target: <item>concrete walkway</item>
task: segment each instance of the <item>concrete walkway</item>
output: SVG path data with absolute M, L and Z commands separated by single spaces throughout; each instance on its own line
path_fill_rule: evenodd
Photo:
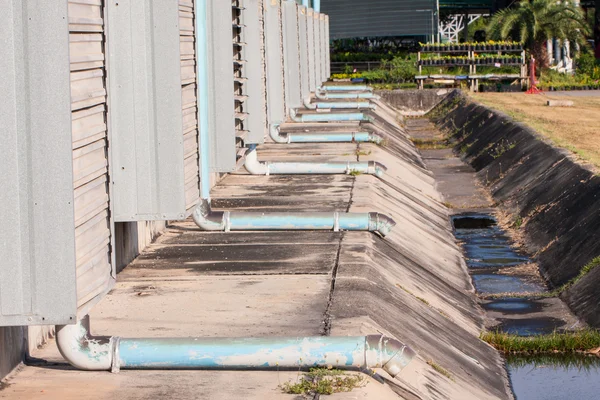
M 214 233 L 200 232 L 190 220 L 173 224 L 150 248 L 119 274 L 117 286 L 90 314 L 94 334 L 155 337 L 209 336 L 214 337 L 390 334 L 412 347 L 419 355 L 395 380 L 378 370 L 386 384 L 367 377 L 363 387 L 330 397 L 334 399 L 483 399 L 510 398 L 506 375 L 500 355 L 477 337 L 483 325 L 483 314 L 477 305 L 464 261 L 451 233 L 447 210 L 435 186 L 435 181 L 391 111 L 381 104 L 375 123 L 364 126 L 387 137 L 386 146 L 345 144 L 325 145 L 261 145 L 260 160 L 377 160 L 390 168 L 383 180 L 370 176 L 250 176 L 244 173 L 229 175 L 212 191 L 214 209 L 260 210 L 371 211 L 391 215 L 399 224 L 386 239 L 367 232 L 306 232 Z M 281 393 L 280 384 L 299 379 L 299 371 L 254 372 L 164 371 L 79 372 L 68 366 L 51 341 L 32 356 L 38 358 L 7 379 L 0 398 L 13 399 L 144 399 L 167 398 L 214 399 L 292 399 L 301 397 Z M 431 367 L 439 366 L 448 376 Z

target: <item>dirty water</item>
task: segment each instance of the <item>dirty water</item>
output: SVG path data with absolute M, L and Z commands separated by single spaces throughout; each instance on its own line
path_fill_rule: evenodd
M 518 253 L 511 245 L 510 239 L 491 216 L 483 214 L 463 214 L 452 217 L 455 237 L 462 244 L 466 257 L 467 265 L 471 273 L 474 286 L 478 293 L 484 294 L 540 292 L 546 289 L 543 282 L 534 280 L 529 276 L 514 274 L 507 275 L 498 273 L 500 269 L 529 263 L 528 257 Z
M 542 357 L 508 357 L 507 362 L 507 367 L 512 387 L 516 400 L 564 400 L 568 399 L 591 400 L 600 398 L 600 358 L 593 356 L 575 355 L 567 358 L 554 356 Z
M 528 257 L 520 253 L 512 247 L 511 240 L 497 224 L 494 218 L 488 215 L 471 213 L 453 216 L 452 221 L 456 238 L 462 245 L 473 284 L 479 294 L 524 293 L 543 292 L 547 290 L 543 282 L 537 280 L 530 275 L 519 273 L 517 266 L 529 263 Z M 550 355 L 543 358 L 527 356 L 519 357 L 509 356 L 507 360 L 507 368 L 514 395 L 517 400 L 559 400 L 567 399 L 588 400 L 600 398 L 600 358 L 581 355 L 576 355 L 569 357 Z M 551 316 L 533 316 L 542 311 L 545 306 L 540 300 L 517 298 L 500 298 L 485 302 L 482 307 L 489 312 L 493 312 L 502 316 L 496 318 L 499 324 L 494 329 L 511 334 L 526 336 L 548 334 L 565 328 L 565 321 Z

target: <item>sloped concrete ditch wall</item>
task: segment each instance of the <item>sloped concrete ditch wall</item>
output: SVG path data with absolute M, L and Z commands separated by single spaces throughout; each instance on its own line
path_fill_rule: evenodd
M 565 284 L 578 275 L 582 268 L 594 258 L 600 255 L 600 177 L 589 168 L 576 162 L 566 151 L 553 147 L 531 129 L 514 121 L 508 116 L 475 103 L 456 91 L 441 102 L 429 115 L 435 122 L 458 140 L 455 150 L 476 169 L 482 182 L 486 184 L 500 207 L 521 218 L 528 249 L 535 257 L 545 278 L 555 287 Z M 600 328 L 600 268 L 596 268 L 586 275 L 561 296 L 577 315 L 593 326 Z
M 378 95 L 381 96 L 382 100 L 394 107 L 400 114 L 407 116 L 422 116 L 429 112 L 454 91 L 451 89 L 441 89 L 407 90 L 402 89 L 394 90 L 378 90 L 374 92 Z

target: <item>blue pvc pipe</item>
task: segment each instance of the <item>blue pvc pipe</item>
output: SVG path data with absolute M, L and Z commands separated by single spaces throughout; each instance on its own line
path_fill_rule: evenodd
M 369 109 L 375 107 L 368 102 L 319 102 L 315 103 L 316 108 L 323 109 Z
M 297 338 L 215 338 L 135 339 L 121 339 L 118 353 L 120 368 L 125 369 L 245 369 L 292 368 L 305 368 L 323 365 L 331 365 L 335 367 L 349 367 L 362 368 L 365 363 L 364 357 L 365 337 L 301 337 Z
M 297 213 L 289 213 L 281 212 L 260 214 L 255 212 L 232 212 L 230 216 L 230 229 L 247 231 L 258 230 L 334 230 L 336 227 L 336 213 L 328 212 L 314 212 L 301 214 Z M 368 213 L 337 213 L 338 226 L 339 230 L 353 230 L 368 231 L 370 226 L 370 219 Z
M 302 4 L 303 6 L 308 8 L 309 6 L 310 8 L 310 1 L 308 0 L 302 0 Z
M 297 122 L 342 122 L 359 121 L 372 122 L 373 120 L 372 118 L 362 113 L 316 113 L 312 114 L 302 114 L 299 116 L 292 117 L 293 120 Z
M 320 12 L 320 5 L 321 1 L 319 0 L 313 0 L 313 8 L 315 12 Z
M 300 133 L 287 133 L 287 137 L 289 138 L 289 143 L 339 143 L 350 142 L 365 143 L 369 142 L 378 143 L 378 144 L 382 142 L 381 137 L 370 134 L 367 132 L 345 133 L 329 133 L 324 132 L 320 133 L 310 133 L 306 134 Z
M 328 91 L 372 91 L 372 88 L 366 85 L 326 85 L 328 86 L 323 86 L 322 85 L 321 90 Z
M 332 93 L 330 92 L 325 94 L 317 94 L 317 98 L 328 99 L 376 99 L 380 97 L 370 92 L 364 93 Z
M 209 146 L 209 102 L 208 98 L 209 90 L 208 42 L 207 31 L 208 27 L 207 8 L 207 0 L 196 0 L 195 5 L 196 40 L 197 70 L 197 93 L 199 132 L 199 139 L 200 163 L 199 167 L 200 173 L 200 194 L 201 198 L 206 199 L 210 202 L 210 174 L 209 159 L 210 155 Z

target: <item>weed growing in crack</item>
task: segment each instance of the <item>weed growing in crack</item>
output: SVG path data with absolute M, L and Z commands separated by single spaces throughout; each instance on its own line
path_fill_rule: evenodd
M 317 368 L 312 368 L 309 372 L 303 375 L 298 382 L 294 383 L 290 382 L 283 383 L 280 387 L 283 392 L 287 394 L 301 394 L 314 395 L 318 394 L 329 395 L 336 393 L 349 392 L 356 388 L 363 387 L 366 383 L 364 376 L 357 374 L 348 374 L 344 371 L 335 369 Z
M 432 360 L 428 360 L 427 363 L 429 365 L 437 372 L 454 382 L 455 381 L 452 375 L 444 368 Z

